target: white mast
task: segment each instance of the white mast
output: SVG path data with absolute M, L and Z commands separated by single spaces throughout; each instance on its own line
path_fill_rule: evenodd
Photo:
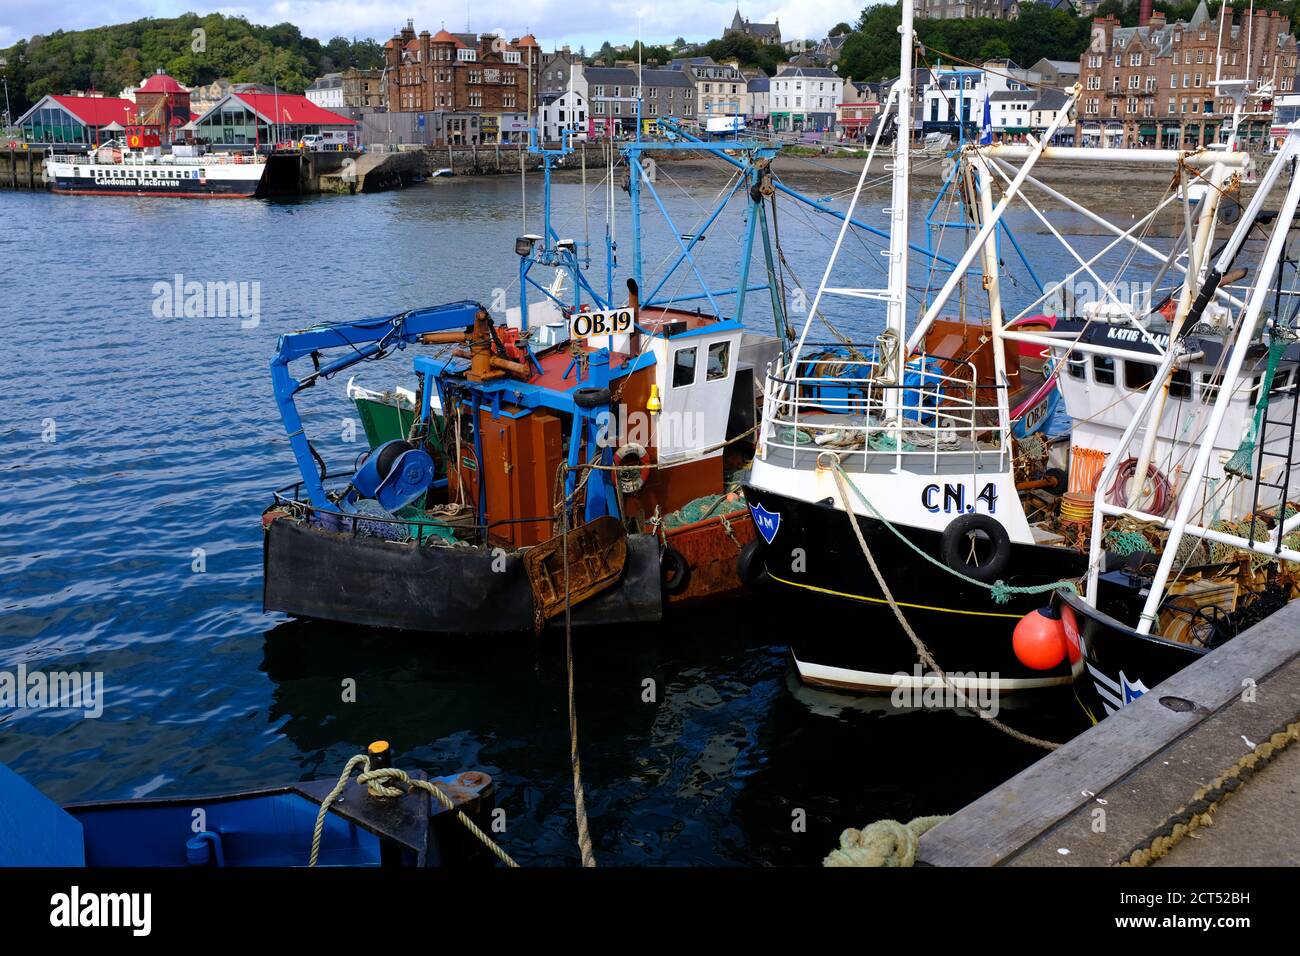
M 914 0 L 902 0 L 902 20 L 900 26 L 900 69 L 896 92 L 896 124 L 892 190 L 889 210 L 890 236 L 886 328 L 897 337 L 893 366 L 888 374 L 893 382 L 901 384 L 904 376 L 905 354 L 909 235 L 909 156 L 912 114 Z M 893 389 L 890 417 L 897 417 L 895 406 L 902 400 L 901 389 Z

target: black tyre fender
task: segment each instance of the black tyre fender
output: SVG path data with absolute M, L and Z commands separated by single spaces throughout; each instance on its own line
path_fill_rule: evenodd
M 664 590 L 669 594 L 675 595 L 684 591 L 690 580 L 690 567 L 684 556 L 677 550 L 669 546 L 664 549 L 661 555 L 661 580 Z
M 1057 468 L 1047 468 L 1043 474 L 1045 479 L 1051 480 L 1053 484 L 1044 489 L 1050 494 L 1057 495 L 1063 495 L 1068 489 L 1068 484 L 1069 480 L 1066 472 Z
M 573 394 L 573 400 L 575 405 L 580 408 L 589 409 L 597 408 L 609 404 L 611 396 L 610 391 L 606 388 L 583 387 L 576 390 Z
M 943 531 L 940 546 L 942 559 L 947 566 L 960 573 L 983 582 L 992 582 L 1004 575 L 1010 562 L 1011 545 L 1008 533 L 1001 523 L 988 514 L 968 513 L 955 518 Z M 970 551 L 969 535 L 978 532 L 983 533 L 992 545 L 993 555 L 978 565 L 967 564 L 967 557 Z
M 740 581 L 746 588 L 753 588 L 766 574 L 765 564 L 762 552 L 762 542 L 761 538 L 755 538 L 744 545 L 737 557 L 736 566 L 737 574 Z

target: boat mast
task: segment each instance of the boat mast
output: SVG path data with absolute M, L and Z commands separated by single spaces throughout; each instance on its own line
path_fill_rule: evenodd
M 908 277 L 909 224 L 909 155 L 912 115 L 914 0 L 902 0 L 902 18 L 900 26 L 900 69 L 896 92 L 896 127 L 891 197 L 889 210 L 890 228 L 886 329 L 894 335 L 896 344 L 892 356 L 892 367 L 886 373 L 888 380 L 901 385 L 904 374 L 906 331 L 906 301 Z M 897 419 L 902 396 L 901 389 L 891 389 L 889 417 Z

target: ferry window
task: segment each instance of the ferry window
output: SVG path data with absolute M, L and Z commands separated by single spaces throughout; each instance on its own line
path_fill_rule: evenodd
M 695 381 L 696 367 L 696 347 L 678 349 L 674 354 L 673 375 L 672 385 L 674 388 L 692 385 Z
M 1169 397 L 1178 400 L 1185 400 L 1191 397 L 1192 391 L 1192 380 L 1190 371 L 1184 368 L 1175 370 L 1171 376 L 1169 390 Z
M 1143 391 L 1154 378 L 1155 374 L 1155 366 L 1143 362 L 1128 361 L 1124 363 L 1125 376 L 1125 386 L 1129 389 L 1135 391 Z
M 708 360 L 706 376 L 707 381 L 721 380 L 727 377 L 729 370 L 729 357 L 730 341 L 726 341 L 710 344 L 708 352 Z
M 1108 385 L 1114 385 L 1116 380 L 1114 359 L 1108 356 L 1094 355 L 1093 360 L 1093 379 L 1097 384 Z

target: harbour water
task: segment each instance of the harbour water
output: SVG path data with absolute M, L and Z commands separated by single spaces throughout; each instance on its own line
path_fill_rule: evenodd
M 267 366 L 279 333 L 312 324 L 463 298 L 516 297 L 513 239 L 521 230 L 518 179 L 441 180 L 393 193 L 284 202 L 61 197 L 0 192 L 0 409 L 5 488 L 0 551 L 0 669 L 102 671 L 106 706 L 97 720 L 67 711 L 0 709 L 0 759 L 58 800 L 194 793 L 333 775 L 372 738 L 392 740 L 403 765 L 440 773 L 476 768 L 494 774 L 508 825 L 501 842 L 525 866 L 575 862 L 562 636 L 443 639 L 290 621 L 261 613 L 261 513 L 273 488 L 294 479 L 294 465 L 271 396 Z M 1004 738 L 979 720 L 944 711 L 911 712 L 794 686 L 783 641 L 786 626 L 853 626 L 853 621 L 791 621 L 748 600 L 650 627 L 578 632 L 575 645 L 583 770 L 596 856 L 604 865 L 816 864 L 849 825 L 955 810 L 1036 759 L 1040 752 Z M 307 392 L 301 405 L 328 461 L 349 463 L 361 449 L 346 441 L 345 379 Z M 802 280 L 815 289 L 834 231 L 820 219 L 821 237 L 792 214 L 781 221 L 787 256 Z M 227 317 L 184 317 L 173 292 L 189 281 L 235 283 L 244 311 Z M 578 184 L 556 186 L 557 227 L 562 237 L 591 238 L 598 262 L 603 256 L 599 195 L 584 222 Z M 735 269 L 739 215 L 719 219 L 702 245 L 706 275 L 721 282 Z M 684 194 L 671 190 L 669 169 L 658 185 L 683 228 L 693 227 L 723 180 L 690 181 Z M 1079 729 L 1068 699 L 1058 697 L 1023 718 L 1033 732 L 1058 738 Z M 409 383 L 408 359 L 359 367 L 357 381 L 372 387 Z M 672 239 L 649 209 L 645 214 L 647 274 L 669 253 Z M 860 247 L 850 281 L 866 286 L 884 274 L 878 248 Z M 880 317 L 828 303 L 828 313 L 845 331 L 867 332 Z M 771 311 L 756 304 L 746 324 L 768 331 Z M 820 187 L 828 194 L 852 184 L 843 176 Z M 533 203 L 527 231 L 540 225 L 540 205 Z M 625 269 L 632 250 L 624 237 L 618 254 Z M 687 274 L 680 295 L 698 292 Z

